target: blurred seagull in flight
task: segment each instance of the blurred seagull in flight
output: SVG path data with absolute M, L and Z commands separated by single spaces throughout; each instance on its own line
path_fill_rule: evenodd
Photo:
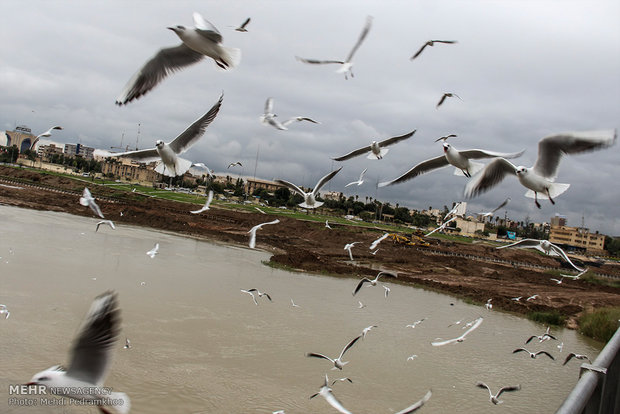
M 130 400 L 126 394 L 119 392 L 101 392 L 103 385 L 112 363 L 112 357 L 120 329 L 120 313 L 116 294 L 109 291 L 95 298 L 74 341 L 71 351 L 69 368 L 66 370 L 59 366 L 55 366 L 34 375 L 26 385 L 43 385 L 49 390 L 54 389 L 53 393 L 86 403 L 90 402 L 96 404 L 100 411 L 104 413 L 110 412 L 101 404 L 103 400 L 118 401 L 114 408 L 122 414 L 130 412 Z
M 370 285 L 368 286 L 376 286 L 378 281 L 381 276 L 392 277 L 397 277 L 397 275 L 392 273 L 388 272 L 381 271 L 376 275 L 374 279 L 369 279 L 365 277 L 360 280 L 352 293 L 353 297 L 357 294 L 364 284 L 365 283 L 369 283 Z
M 338 382 L 346 382 L 353 383 L 353 382 L 350 378 L 346 377 L 342 378 L 340 378 L 332 381 L 331 386 Z
M 579 280 L 581 276 L 583 276 L 588 270 L 589 269 L 585 268 L 576 275 L 560 274 L 561 277 L 565 278 L 569 278 L 575 280 Z
M 190 211 L 190 213 L 194 214 L 198 214 L 210 209 L 210 205 L 212 201 L 213 197 L 213 192 L 214 191 L 210 190 L 206 201 L 203 207 L 202 207 L 198 210 Z
M 257 230 L 261 229 L 264 225 L 267 225 L 276 224 L 280 222 L 278 218 L 274 220 L 269 222 L 265 222 L 257 225 L 251 228 L 248 232 L 250 235 L 249 247 L 253 249 L 254 247 L 255 249 L 256 239 L 256 234 Z
M 311 64 L 337 64 L 341 65 L 339 69 L 335 73 L 343 73 L 346 79 L 348 79 L 348 74 L 353 78 L 354 76 L 352 70 L 353 64 L 352 59 L 357 50 L 360 46 L 366 37 L 371 27 L 372 23 L 372 16 L 367 16 L 366 23 L 359 36 L 357 42 L 347 57 L 345 61 L 335 60 L 327 60 L 307 59 L 296 56 L 296 59 L 304 63 Z
M 340 354 L 337 358 L 333 359 L 325 355 L 317 353 L 307 353 L 306 356 L 311 357 L 320 358 L 328 360 L 334 364 L 334 366 L 331 370 L 336 369 L 342 370 L 344 366 L 349 362 L 341 361 L 344 355 L 363 335 L 359 335 L 349 342 L 342 350 Z
M 96 225 L 96 229 L 95 231 L 97 232 L 100 226 L 104 224 L 110 225 L 109 226 L 113 229 L 115 229 L 115 227 L 114 223 L 110 220 L 101 220 L 103 221 L 99 221 Z
M 411 324 L 406 325 L 406 328 L 410 328 L 409 327 L 413 329 L 414 328 L 425 320 L 427 319 L 425 318 L 420 319 L 422 320 L 418 320 L 414 322 Z
M 353 260 L 352 249 L 353 248 L 355 244 L 362 243 L 360 242 L 351 242 L 353 243 L 349 243 L 344 246 L 344 250 L 348 251 L 350 259 L 351 260 Z
M 424 235 L 424 237 L 427 237 L 438 231 L 440 231 L 446 228 L 447 224 L 457 219 L 457 217 L 455 216 L 446 221 L 440 226 L 436 228 L 430 232 Z
M 368 152 L 367 159 L 381 159 L 388 153 L 389 149 L 384 147 L 391 145 L 409 138 L 417 131 L 413 129 L 413 131 L 403 135 L 389 138 L 380 142 L 372 141 L 370 145 L 354 150 L 346 154 L 332 159 L 336 161 L 344 161 L 366 153 Z
M 150 250 L 145 253 L 151 258 L 153 258 L 158 254 L 159 250 L 159 243 L 156 243 L 154 247 Z
M 321 178 L 317 183 L 314 189 L 310 192 L 306 192 L 296 185 L 290 182 L 284 180 L 278 179 L 273 181 L 277 183 L 285 186 L 294 192 L 304 197 L 304 201 L 298 205 L 301 207 L 311 209 L 317 208 L 323 205 L 325 203 L 323 202 L 315 200 L 321 188 L 337 174 L 342 168 L 341 166 L 339 169 L 335 170 Z
M 450 165 L 455 167 L 454 175 L 462 175 L 470 177 L 483 168 L 483 164 L 476 162 L 470 160 L 475 159 L 479 159 L 500 157 L 507 158 L 515 158 L 521 156 L 524 151 L 513 153 L 501 153 L 478 149 L 462 150 L 457 149 L 447 142 L 443 143 L 444 154 L 440 156 L 426 160 L 416 165 L 400 176 L 393 180 L 379 183 L 377 187 L 383 187 L 407 181 L 430 171 Z
M 0 315 L 4 314 L 5 315 L 5 319 L 8 319 L 10 315 L 10 311 L 8 309 L 6 305 L 2 304 L 0 304 Z
M 562 284 L 563 280 L 563 277 L 559 278 L 561 279 L 551 278 L 550 279 L 550 280 L 555 282 L 557 284 Z
M 373 241 L 369 247 L 369 250 L 373 250 L 384 240 L 389 236 L 389 233 L 384 233 L 382 236 L 377 239 Z
M 206 129 L 216 117 L 222 104 L 223 93 L 214 105 L 209 110 L 209 111 L 199 118 L 184 131 L 168 144 L 161 140 L 156 141 L 155 148 L 117 153 L 113 153 L 105 152 L 101 154 L 107 157 L 123 157 L 147 163 L 153 161 L 158 161 L 155 171 L 166 176 L 171 177 L 182 175 L 189 170 L 192 165 L 191 161 L 179 157 L 177 156 L 185 152 L 201 138 L 204 134 Z
M 508 204 L 511 200 L 511 199 L 512 198 L 508 197 L 497 207 L 494 209 L 488 212 L 486 212 L 478 213 L 478 214 L 481 218 L 488 217 L 492 216 L 496 211 L 502 208 Z
M 431 345 L 434 346 L 441 346 L 452 343 L 459 343 L 464 341 L 466 336 L 474 330 L 478 328 L 483 321 L 483 317 L 479 317 L 474 321 L 472 326 L 460 336 L 456 338 L 444 341 L 436 342 L 432 342 Z
M 510 248 L 514 247 L 517 248 L 535 248 L 540 251 L 548 255 L 556 255 L 561 257 L 573 267 L 580 272 L 584 270 L 578 267 L 571 261 L 563 250 L 559 247 L 555 245 L 547 240 L 529 239 L 523 239 L 519 241 L 508 245 L 502 246 L 497 247 L 496 249 Z
M 463 99 L 461 98 L 457 94 L 451 93 L 444 93 L 439 101 L 436 106 L 436 108 L 437 108 L 443 104 L 447 97 L 448 98 L 455 97 L 461 100 Z M 445 140 L 444 141 L 445 143 Z
M 365 339 L 366 334 L 372 330 L 372 329 L 377 327 L 377 325 L 372 325 L 363 329 L 362 334 L 361 332 L 362 339 Z
M 279 130 L 288 130 L 287 126 L 294 122 L 307 121 L 312 123 L 319 124 L 319 122 L 307 117 L 297 116 L 289 119 L 281 123 L 277 118 L 277 115 L 273 113 L 273 98 L 269 97 L 266 101 L 263 115 L 261 115 L 260 120 L 264 125 L 270 125 L 274 127 Z
M 536 359 L 538 355 L 543 354 L 547 356 L 551 359 L 553 360 L 555 359 L 552 355 L 547 352 L 543 350 L 538 351 L 535 353 L 533 353 L 524 348 L 518 348 L 513 351 L 513 353 L 525 352 L 529 354 L 530 358 L 535 359 Z
M 587 360 L 591 365 L 591 362 L 589 358 L 585 355 L 582 354 L 570 353 L 565 360 L 563 364 L 564 365 L 565 365 L 573 358 L 583 360 Z
M 243 164 L 239 161 L 235 162 L 233 162 L 228 165 L 227 168 L 228 169 L 232 167 L 239 166 L 243 167 Z
M 452 44 L 457 43 L 457 41 L 437 40 L 428 40 L 409 60 L 413 60 L 417 58 L 424 50 L 427 46 L 433 47 L 435 43 Z
M 461 206 L 462 202 L 457 202 L 454 206 L 444 217 L 442 221 L 444 221 L 450 216 L 456 213 L 460 206 Z
M 381 286 L 384 288 L 384 297 L 387 298 L 391 290 L 388 286 L 384 285 Z
M 132 347 L 129 339 L 127 337 L 126 340 L 125 344 L 123 348 L 126 349 L 131 349 Z
M 54 126 L 52 127 L 46 131 L 36 136 L 36 137 L 32 142 L 29 149 L 34 151 L 35 146 L 41 138 L 46 138 L 51 136 L 53 130 L 63 130 L 63 127 L 59 126 Z
M 345 188 L 352 185 L 356 185 L 359 186 L 364 183 L 363 177 L 367 170 L 367 168 L 361 172 L 361 173 L 357 181 L 354 181 L 349 183 L 345 185 Z
M 325 227 L 329 229 L 333 229 L 332 228 L 329 224 L 327 219 L 325 222 Z
M 269 294 L 264 292 L 261 292 L 257 289 L 254 288 L 246 290 L 242 289 L 241 288 L 241 292 L 249 294 L 253 299 L 254 303 L 258 306 L 258 303 L 254 294 L 258 295 L 259 298 L 264 296 L 271 302 L 272 300 Z
M 310 396 L 310 400 L 318 395 L 319 395 L 325 399 L 329 404 L 339 412 L 343 414 L 353 414 L 341 405 L 343 404 L 334 396 L 331 388 L 329 386 L 329 382 L 328 377 L 326 374 L 324 384 L 320 389 L 319 392 L 314 394 Z
M 295 304 L 292 298 L 290 299 L 292 307 L 300 307 L 299 305 Z
M 243 32 L 247 32 L 246 26 L 250 23 L 251 19 L 251 18 L 248 17 L 240 26 L 235 29 L 236 31 Z
M 477 386 L 481 388 L 485 388 L 488 390 L 490 399 L 489 397 L 490 402 L 491 402 L 496 405 L 501 403 L 504 401 L 499 400 L 500 395 L 504 392 L 506 392 L 517 391 L 521 389 L 521 385 L 513 386 L 508 386 L 500 388 L 498 392 L 494 395 L 492 393 L 490 389 L 485 383 L 481 382 L 477 382 L 476 385 Z
M 534 294 L 534 295 L 528 297 L 526 300 L 527 301 L 533 300 L 538 298 L 539 296 L 538 294 Z
M 550 339 L 557 340 L 554 336 L 550 334 L 550 327 L 547 327 L 546 332 L 541 335 L 533 335 L 528 338 L 525 343 L 526 344 L 527 344 L 535 338 L 539 339 L 539 343 L 543 342 Z
M 451 134 L 447 135 L 440 137 L 433 142 L 437 142 L 441 140 L 445 142 L 446 140 L 450 138 L 457 137 L 457 135 L 455 134 Z
M 80 197 L 79 201 L 82 206 L 88 206 L 95 214 L 101 218 L 105 218 L 100 208 L 96 202 L 94 196 L 93 198 L 88 188 L 84 188 L 82 197 Z
M 538 158 L 532 167 L 516 166 L 500 155 L 479 171 L 467 184 L 464 192 L 466 197 L 472 197 L 487 191 L 502 181 L 506 175 L 510 174 L 516 176 L 521 184 L 528 189 L 525 196 L 534 199 L 536 207 L 541 208 L 538 198 L 539 193 L 547 197 L 551 203 L 555 204 L 554 198 L 562 194 L 569 188 L 570 184 L 555 183 L 561 159 L 564 154 L 573 154 L 600 149 L 611 146 L 616 142 L 617 133 L 614 129 L 604 131 L 568 132 L 549 136 L 541 139 L 538 144 Z
M 140 97 L 152 89 L 168 75 L 185 67 L 200 61 L 206 56 L 211 57 L 220 68 L 225 69 L 233 68 L 239 64 L 241 57 L 241 50 L 234 48 L 226 48 L 221 45 L 222 37 L 219 31 L 199 14 L 193 12 L 194 27 L 187 27 L 179 25 L 167 28 L 174 32 L 182 41 L 181 45 L 162 49 L 132 76 L 116 100 L 116 104 L 120 106 Z

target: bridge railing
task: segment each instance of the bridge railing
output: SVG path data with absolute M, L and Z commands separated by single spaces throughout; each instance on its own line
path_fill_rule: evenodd
M 605 414 L 620 413 L 620 327 L 591 365 L 586 363 L 581 365 L 580 379 L 572 391 L 555 414 Z

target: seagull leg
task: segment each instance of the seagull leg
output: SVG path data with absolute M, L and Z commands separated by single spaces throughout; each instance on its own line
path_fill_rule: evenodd
M 538 209 L 541 209 L 541 206 L 537 199 L 537 192 L 534 192 L 535 198 L 534 196 L 535 201 L 535 205 L 536 205 Z
M 463 174 L 468 178 L 471 178 L 471 174 L 466 170 L 462 170 Z
M 548 187 L 546 190 L 548 198 L 553 205 L 555 205 L 555 201 L 551 198 L 550 193 Z

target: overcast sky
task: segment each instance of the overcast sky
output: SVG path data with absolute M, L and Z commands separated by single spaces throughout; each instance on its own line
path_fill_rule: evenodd
M 0 52 L 0 129 L 12 130 L 16 125 L 27 125 L 36 134 L 58 124 L 65 128 L 52 136 L 57 142 L 82 144 L 104 149 L 120 145 L 134 147 L 140 123 L 139 148 L 151 148 L 158 138 L 169 142 L 214 104 L 224 90 L 223 108 L 202 139 L 183 156 L 223 173 L 230 162 L 241 161 L 245 168 L 235 171 L 253 177 L 258 150 L 257 178 L 281 178 L 309 188 L 333 168 L 345 166 L 327 187 L 363 199 L 367 196 L 417 209 L 442 208 L 462 199 L 466 178 L 453 175 L 453 168 L 443 168 L 398 185 L 377 189 L 376 182 L 391 180 L 423 160 L 443 154 L 441 144 L 433 141 L 444 134 L 458 134 L 452 143 L 458 149 L 479 148 L 504 152 L 527 151 L 514 163 L 530 167 L 536 159 L 538 141 L 547 135 L 568 131 L 611 129 L 620 127 L 620 3 L 616 1 L 222 1 L 3 1 Z M 557 198 L 555 207 L 544 199 L 539 211 L 515 177 L 507 177 L 501 184 L 481 196 L 468 200 L 468 214 L 493 209 L 509 196 L 508 216 L 516 220 L 547 221 L 556 214 L 566 215 L 569 225 L 579 226 L 584 215 L 586 227 L 620 237 L 620 184 L 617 179 L 620 144 L 601 151 L 563 158 L 557 181 L 572 184 L 569 190 Z M 209 58 L 168 77 L 147 95 L 121 108 L 113 103 L 131 76 L 161 48 L 181 44 L 177 36 L 166 27 L 177 25 L 193 26 L 192 12 L 199 12 L 222 32 L 224 46 L 241 48 L 243 57 L 238 68 L 223 72 Z M 329 158 L 416 128 L 415 136 L 394 146 L 383 160 L 368 160 L 363 156 L 339 164 Z M 346 81 L 333 65 L 307 65 L 294 58 L 345 59 L 355 43 L 368 15 L 374 17 L 371 31 L 353 59 L 355 77 Z M 274 111 L 283 119 L 301 114 L 322 122 L 318 125 L 299 121 L 283 132 L 259 123 L 267 96 L 275 99 Z M 429 39 L 458 40 L 458 44 L 429 47 L 413 62 L 409 58 Z M 457 93 L 463 100 L 449 99 L 436 110 L 436 104 L 444 92 Z M 343 189 L 367 167 L 366 183 Z M 232 30 L 250 16 L 247 34 Z

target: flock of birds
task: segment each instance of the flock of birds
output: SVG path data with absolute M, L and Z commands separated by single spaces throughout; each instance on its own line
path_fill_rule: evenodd
M 464 191 L 465 197 L 473 197 L 498 185 L 506 175 L 515 175 L 527 190 L 526 196 L 534 199 L 536 206 L 540 208 L 538 197 L 543 196 L 555 205 L 555 198 L 568 189 L 569 185 L 555 182 L 562 156 L 604 148 L 616 143 L 616 130 L 605 131 L 571 132 L 552 135 L 541 139 L 538 144 L 538 156 L 532 167 L 515 166 L 508 160 L 520 157 L 524 152 L 504 153 L 480 149 L 458 150 L 446 141 L 457 136 L 452 134 L 435 139 L 442 142 L 443 154 L 416 164 L 400 176 L 390 181 L 379 183 L 379 187 L 399 184 L 431 171 L 450 165 L 455 167 L 455 174 L 469 178 Z M 95 299 L 74 342 L 68 370 L 56 366 L 34 375 L 28 384 L 52 386 L 101 387 L 107 375 L 120 328 L 120 312 L 115 292 L 106 292 Z M 229 70 L 240 64 L 241 50 L 223 46 L 221 33 L 198 13 L 193 13 L 194 27 L 178 26 L 168 27 L 182 42 L 177 46 L 161 49 L 132 76 L 116 99 L 116 105 L 123 106 L 146 94 L 172 73 L 210 57 L 220 69 Z M 209 168 L 179 157 L 204 135 L 206 129 L 216 117 L 223 103 L 223 92 L 217 102 L 205 113 L 170 142 L 156 141 L 155 148 L 117 153 L 102 153 L 108 157 L 126 157 L 144 162 L 157 161 L 156 171 L 170 177 L 181 175 L 191 168 Z M 369 144 L 332 159 L 336 161 L 346 161 L 364 154 L 370 160 L 382 160 L 388 153 L 388 147 L 410 138 L 415 134 L 415 130 L 405 134 L 382 140 L 374 140 Z M 324 60 L 296 57 L 300 62 L 313 65 L 335 64 L 346 79 L 354 77 L 352 59 L 370 32 L 373 18 L 368 17 L 356 43 L 344 60 Z M 274 181 L 303 197 L 302 208 L 316 209 L 323 204 L 318 198 L 320 189 L 341 171 L 342 166 L 322 177 L 310 192 L 288 181 L 279 178 Z M 281 131 L 296 122 L 320 123 L 306 116 L 293 116 L 280 123 L 273 109 L 275 100 L 268 98 L 260 121 Z M 333 357 L 315 352 L 307 353 L 307 357 L 326 360 L 337 370 L 343 370 L 348 362 L 342 358 L 376 326 L 372 325 L 347 343 L 338 355 Z M 534 247 L 559 255 L 580 271 L 559 248 L 546 241 L 524 240 L 504 247 Z M 340 413 L 350 413 L 335 396 L 326 374 L 324 382 L 317 393 L 309 397 L 321 396 Z M 431 342 L 434 347 L 461 343 L 482 324 L 483 318 L 479 317 L 464 326 L 465 331 L 456 338 Z M 88 207 L 101 219 L 96 226 L 107 225 L 114 229 L 114 223 L 106 218 L 86 187 L 79 203 Z M 501 387 L 495 395 L 485 383 L 479 381 L 475 386 L 487 389 L 491 403 L 499 404 L 502 393 L 521 390 L 521 385 Z M 376 287 L 381 277 L 398 277 L 391 272 L 379 272 L 374 279 L 362 278 L 353 289 L 354 297 L 363 286 Z M 240 291 L 250 296 L 256 306 L 261 299 L 273 300 L 268 293 L 253 288 Z M 432 394 L 430 390 L 419 400 L 396 414 L 412 413 L 428 402 Z M 456 44 L 455 40 L 429 40 L 410 59 L 417 59 L 428 46 Z M 254 226 L 250 231 L 249 248 L 256 246 L 256 234 L 263 226 L 280 223 L 277 219 Z M 111 396 L 123 400 L 124 404 L 116 407 L 122 414 L 130 411 L 130 400 L 124 393 L 115 393 Z M 542 355 L 555 359 L 545 350 L 530 351 L 519 347 L 513 353 L 525 352 L 532 358 Z M 540 343 L 557 339 L 547 331 L 544 335 L 529 337 L 526 344 L 537 338 Z M 66 394 L 69 398 L 97 400 L 105 396 L 96 394 L 86 395 Z M 449 98 L 461 99 L 456 93 L 444 93 L 436 105 L 437 109 Z M 213 195 L 211 191 L 204 206 L 190 213 L 197 214 L 209 210 Z M 585 355 L 570 353 L 563 364 L 573 359 L 588 359 Z M 357 180 L 346 185 L 363 185 L 365 168 Z M 248 32 L 249 17 L 235 31 Z M 145 254 L 153 258 L 159 253 L 159 244 Z M 351 249 L 359 242 L 351 242 L 344 247 L 353 261 Z M 8 318 L 10 313 L 5 305 L 0 305 L 0 313 Z M 386 238 L 387 233 L 372 244 L 375 253 L 380 242 Z M 56 126 L 35 138 L 49 136 L 53 130 L 63 128 Z M 501 205 L 486 214 L 491 215 L 511 200 L 507 199 Z M 386 300 L 390 291 L 389 286 L 383 285 Z M 475 160 L 491 159 L 485 166 Z M 449 215 L 444 218 L 444 227 L 456 217 L 446 220 Z M 127 338 L 124 348 L 131 349 L 130 342 Z M 98 405 L 101 412 L 107 412 L 106 406 Z M 490 311 L 492 307 L 490 299 L 485 307 Z M 423 319 L 409 326 L 414 329 Z M 348 377 L 342 379 L 336 381 L 352 381 Z M 230 163 L 229 168 L 242 163 Z

